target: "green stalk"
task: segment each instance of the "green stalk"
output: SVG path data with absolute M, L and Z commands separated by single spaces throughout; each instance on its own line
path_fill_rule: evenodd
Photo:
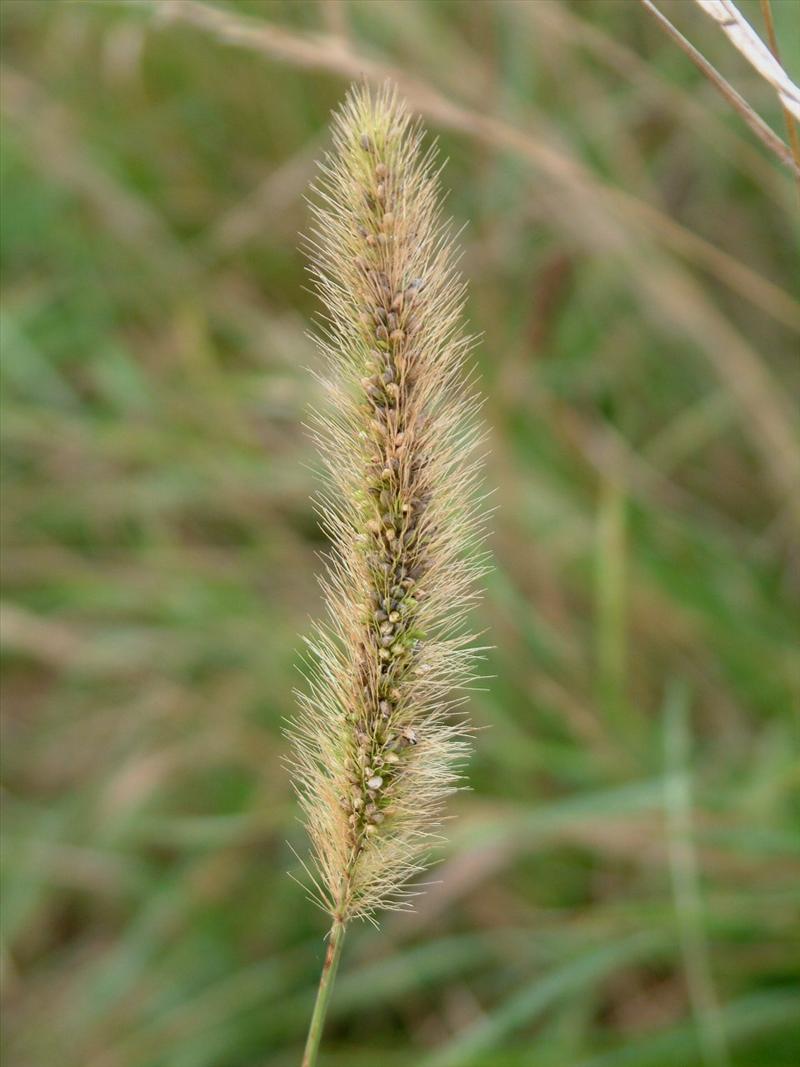
M 341 922 L 334 921 L 331 930 L 326 954 L 322 969 L 317 996 L 310 1024 L 302 1063 L 302 1067 L 315 1067 L 328 1006 L 342 948 L 345 928 Z

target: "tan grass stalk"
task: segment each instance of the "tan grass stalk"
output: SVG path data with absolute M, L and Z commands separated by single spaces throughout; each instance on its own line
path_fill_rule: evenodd
M 651 0 L 640 0 L 640 2 L 662 28 L 675 42 L 709 81 L 738 113 L 753 132 L 769 150 L 773 152 L 796 176 L 800 173 L 790 149 L 782 140 L 750 105 L 710 62 L 680 31 Z
M 318 342 L 326 367 L 327 408 L 314 416 L 313 431 L 328 475 L 318 510 L 332 546 L 323 583 L 328 616 L 309 640 L 308 689 L 299 695 L 300 712 L 291 730 L 294 747 L 293 774 L 314 850 L 313 895 L 332 917 L 332 932 L 304 1063 L 313 1064 L 345 927 L 353 918 L 371 918 L 378 909 L 408 907 L 408 881 L 423 869 L 438 830 L 445 798 L 457 787 L 457 767 L 468 749 L 468 729 L 456 714 L 476 654 L 463 623 L 484 563 L 478 549 L 484 517 L 476 493 L 477 402 L 464 367 L 471 341 L 458 329 L 465 290 L 456 272 L 453 244 L 440 215 L 435 149 L 422 150 L 420 130 L 390 87 L 374 93 L 356 86 L 333 119 L 334 153 L 323 163 L 313 199 L 314 228 L 309 242 L 314 280 L 327 316 Z
M 733 0 L 694 0 L 702 10 L 718 24 L 731 42 L 777 93 L 783 107 L 800 121 L 800 88 L 790 78 L 778 60 L 770 51 L 756 32 L 739 10 Z
M 760 0 L 760 6 L 765 25 L 770 49 L 776 60 L 782 66 L 771 6 L 770 0 Z M 791 112 L 784 104 L 782 107 L 788 140 L 795 163 L 800 167 L 800 139 L 794 117 Z M 800 172 L 796 176 L 798 187 L 800 191 Z

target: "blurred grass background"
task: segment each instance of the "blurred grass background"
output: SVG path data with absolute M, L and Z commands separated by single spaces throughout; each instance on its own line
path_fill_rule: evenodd
M 288 875 L 306 844 L 281 758 L 301 633 L 320 610 L 312 453 L 300 423 L 314 394 L 307 327 L 314 312 L 296 236 L 308 223 L 303 195 L 351 69 L 393 73 L 443 143 L 450 208 L 462 238 L 492 448 L 487 483 L 497 489 L 493 572 L 478 620 L 494 649 L 470 712 L 482 732 L 436 879 L 414 913 L 351 933 L 333 1005 L 324 1064 L 444 1067 L 795 1067 L 800 1061 L 800 864 L 798 455 L 797 187 L 637 3 L 557 0 L 252 0 L 220 5 L 229 20 L 254 19 L 244 47 L 224 42 L 192 6 L 2 0 L 2 229 L 4 814 L 2 964 L 6 1067 L 256 1067 L 297 1063 L 320 963 L 325 922 Z M 782 134 L 776 98 L 692 3 L 660 5 Z M 797 6 L 772 0 L 786 69 L 800 76 Z M 741 7 L 762 34 L 758 4 Z

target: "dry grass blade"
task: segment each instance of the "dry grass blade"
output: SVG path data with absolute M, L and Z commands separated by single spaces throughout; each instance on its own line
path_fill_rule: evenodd
M 733 44 L 766 81 L 776 90 L 782 104 L 796 119 L 800 119 L 800 88 L 789 77 L 784 69 L 741 13 L 732 0 L 695 0 L 699 7 L 718 24 Z
M 777 61 L 781 63 L 770 0 L 760 0 L 761 11 L 764 19 L 770 48 Z M 789 143 L 796 163 L 800 166 L 800 138 L 792 113 L 786 106 L 782 105 Z M 800 190 L 800 177 L 798 177 L 798 187 Z
M 689 123 L 707 145 L 741 168 L 755 183 L 778 203 L 783 203 L 783 175 L 739 127 L 727 122 L 727 116 L 710 107 L 689 88 L 668 77 L 651 59 L 640 54 L 600 25 L 575 14 L 564 4 L 535 4 L 528 11 L 534 23 L 560 35 L 565 41 L 578 45 L 595 57 L 618 78 L 636 86 L 646 99 L 651 99 L 661 107 L 666 107 L 682 123 Z
M 800 176 L 800 169 L 789 148 L 707 59 L 674 25 L 651 0 L 639 0 L 658 23 L 737 112 L 766 147 L 785 165 L 791 169 L 796 176 Z

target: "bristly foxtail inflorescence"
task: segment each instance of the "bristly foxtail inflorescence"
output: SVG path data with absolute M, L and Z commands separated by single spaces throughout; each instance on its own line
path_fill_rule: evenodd
M 440 214 L 436 149 L 422 150 L 422 132 L 389 86 L 376 93 L 357 85 L 334 118 L 334 153 L 323 162 L 313 198 L 314 227 L 309 242 L 311 270 L 326 313 L 319 344 L 326 366 L 324 412 L 314 412 L 313 434 L 326 468 L 326 486 L 318 501 L 322 524 L 332 546 L 322 582 L 328 613 L 309 641 L 308 686 L 299 696 L 300 712 L 291 727 L 294 779 L 314 847 L 314 893 L 338 924 L 408 902 L 407 880 L 422 869 L 468 746 L 469 727 L 454 714 L 473 675 L 474 649 L 464 623 L 486 561 L 480 549 L 485 515 L 479 493 L 477 401 L 465 365 L 471 342 L 459 329 L 465 289 L 456 272 L 453 242 Z

